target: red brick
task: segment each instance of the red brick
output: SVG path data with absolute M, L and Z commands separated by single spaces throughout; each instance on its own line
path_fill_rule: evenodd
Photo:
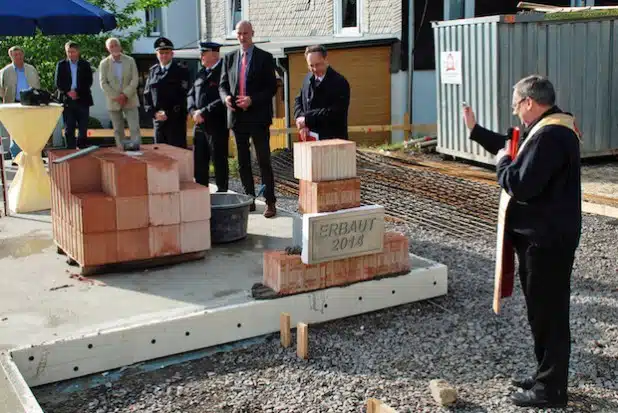
M 303 289 L 307 291 L 311 291 L 326 288 L 326 266 L 322 264 L 307 265 L 303 264 L 305 268 L 303 280 Z
M 120 197 L 148 195 L 147 164 L 127 155 L 113 152 L 111 153 L 104 153 L 96 155 L 101 163 L 102 188 L 105 193 L 111 196 Z
M 180 244 L 182 254 L 193 252 L 209 250 L 211 247 L 210 220 L 204 220 L 180 224 L 180 235 L 181 239 Z
M 409 247 L 409 238 L 403 234 L 394 232 L 387 232 L 384 237 L 384 248 L 385 264 L 387 268 L 380 268 L 377 275 L 382 275 L 408 271 L 410 270 Z
M 325 276 L 326 280 L 326 287 L 330 287 L 334 286 L 343 285 L 349 282 L 350 265 L 350 261 L 347 257 L 346 259 L 337 260 L 326 263 L 326 272 Z
M 348 257 L 349 267 L 349 271 L 347 275 L 347 282 L 352 282 L 361 281 L 365 279 L 364 270 L 364 256 L 358 257 Z
M 285 252 L 281 251 L 275 251 L 264 255 L 266 259 L 264 263 L 265 268 L 264 272 L 265 276 L 263 280 L 264 284 L 270 287 L 276 292 L 284 294 L 289 294 L 303 291 L 304 264 L 302 262 L 299 255 L 289 255 Z
M 81 261 L 78 260 L 83 266 L 100 265 L 118 262 L 117 255 L 117 232 L 106 232 L 104 233 L 79 234 L 77 237 L 77 247 L 80 252 L 81 250 Z
M 86 193 L 76 194 L 71 196 L 71 215 L 68 223 L 76 230 L 85 234 L 91 233 L 112 232 L 116 230 L 116 213 L 115 215 L 116 206 L 114 198 L 102 193 Z
M 124 262 L 150 259 L 150 233 L 149 228 L 140 228 L 138 229 L 123 230 L 117 232 L 117 254 L 119 262 Z
M 180 182 L 194 182 L 194 167 L 193 152 L 190 150 L 177 147 L 165 144 L 154 144 L 152 145 L 142 145 L 144 153 L 150 153 L 152 152 L 164 155 L 177 161 L 179 169 L 179 176 Z
M 116 226 L 119 231 L 143 228 L 147 228 L 149 225 L 149 200 L 148 196 L 137 196 L 133 197 L 115 197 L 116 209 Z
M 53 176 L 52 182 L 60 185 L 62 190 L 70 194 L 93 192 L 102 192 L 101 173 L 98 159 L 93 154 L 89 154 L 65 161 L 58 164 L 53 163 L 54 160 L 75 152 L 77 150 L 50 150 L 48 155 L 50 170 L 58 168 L 58 172 L 63 176 Z
M 150 256 L 155 257 L 174 255 L 177 255 L 181 254 L 180 240 L 180 224 L 172 225 L 149 227 L 149 234 Z
M 382 252 L 377 254 L 371 254 L 360 257 L 358 257 L 363 269 L 362 272 L 361 280 L 369 280 L 373 278 L 377 275 L 378 270 L 379 256 L 384 254 Z
M 157 194 L 178 192 L 180 190 L 179 165 L 177 161 L 165 155 L 154 152 L 144 152 L 143 155 L 135 158 L 147 164 L 148 194 Z
M 180 193 L 169 193 L 167 194 L 153 194 L 148 196 L 149 210 L 149 225 L 152 226 L 176 225 L 180 223 Z
M 208 220 L 211 218 L 211 212 L 210 191 L 208 187 L 195 183 L 184 182 L 180 184 L 180 216 L 181 222 L 188 222 Z
M 317 182 L 312 182 L 304 180 L 299 180 L 299 212 L 304 213 L 330 212 L 344 209 L 354 208 L 360 206 L 360 178 L 354 178 L 342 180 Z
M 58 219 L 56 225 L 58 226 L 60 237 L 59 244 L 67 254 L 78 262 L 81 266 L 92 266 L 108 264 L 117 262 L 117 232 L 89 233 L 85 234 L 72 227 L 66 220 Z

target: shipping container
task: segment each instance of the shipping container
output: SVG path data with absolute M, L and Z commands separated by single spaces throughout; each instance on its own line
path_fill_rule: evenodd
M 462 102 L 466 102 L 474 109 L 478 124 L 504 134 L 510 126 L 520 126 L 519 121 L 512 113 L 511 103 L 513 87 L 518 80 L 530 74 L 546 75 L 556 88 L 557 104 L 562 110 L 575 114 L 577 126 L 583 134 L 582 157 L 588 158 L 609 155 L 618 153 L 618 43 L 618 17 L 575 19 L 533 13 L 529 14 L 495 16 L 447 21 L 433 22 L 437 68 L 436 73 L 438 137 L 437 152 L 487 164 L 495 163 L 494 157 L 479 145 L 469 140 L 462 116 Z

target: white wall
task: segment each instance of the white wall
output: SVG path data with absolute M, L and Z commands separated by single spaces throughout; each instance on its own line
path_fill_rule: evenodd
M 102 124 L 105 129 L 109 127 L 110 118 L 107 110 L 105 97 L 99 84 L 99 74 L 98 70 L 94 73 L 93 80 L 92 93 L 94 104 L 90 109 L 90 116 L 98 119 Z
M 169 38 L 174 44 L 176 48 L 196 47 L 199 39 L 199 17 L 198 0 L 175 0 L 170 6 L 163 8 L 162 12 L 163 28 L 162 36 Z M 133 53 L 140 54 L 149 54 L 154 53 L 154 42 L 158 36 L 153 37 L 143 37 L 133 43 Z M 145 13 L 142 12 L 140 17 L 145 20 Z
M 163 31 L 162 35 L 170 39 L 176 48 L 189 47 L 197 47 L 199 22 L 199 0 L 175 0 L 170 6 L 163 8 L 162 13 L 163 26 Z M 110 120 L 107 110 L 104 96 L 99 84 L 98 72 L 95 72 L 92 90 L 94 105 L 90 110 L 90 115 L 100 120 L 104 127 L 108 127 Z M 153 54 L 156 37 L 142 37 L 133 43 L 133 54 Z M 121 8 L 127 4 L 128 0 L 117 0 L 118 7 Z M 139 12 L 138 16 L 144 20 L 145 16 L 145 12 Z
M 403 123 L 404 119 L 404 115 L 407 110 L 407 102 L 406 104 L 407 97 L 408 73 L 405 71 L 400 71 L 397 73 L 391 74 L 391 124 L 394 125 Z M 391 131 L 391 142 L 394 143 L 403 141 L 404 137 L 404 131 Z
M 413 75 L 413 94 L 412 123 L 417 124 L 433 124 L 437 123 L 437 104 L 436 81 L 436 75 L 435 71 L 415 71 Z

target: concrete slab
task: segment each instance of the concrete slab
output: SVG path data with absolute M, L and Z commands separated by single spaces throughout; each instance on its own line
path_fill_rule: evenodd
M 292 322 L 319 323 L 444 295 L 447 291 L 447 267 L 411 254 L 412 271 L 407 274 L 269 300 L 255 300 L 250 297 L 250 288 L 262 279 L 263 250 L 282 249 L 292 244 L 294 215 L 279 211 L 276 218 L 268 220 L 262 217 L 264 203 L 257 202 L 257 211 L 249 216 L 248 238 L 232 244 L 213 246 L 204 260 L 129 273 L 101 275 L 80 280 L 72 277 L 78 269 L 67 265 L 65 257 L 57 254 L 53 240 L 49 213 L 23 214 L 0 218 L 0 350 L 4 350 L 0 378 L 0 401 L 7 406 L 23 406 L 25 411 L 37 411 L 38 406 L 27 386 L 41 385 L 83 376 L 145 361 L 265 335 L 279 330 L 279 316 L 283 311 L 291 314 Z
M 237 304 L 250 300 L 249 291 L 252 285 L 262 280 L 262 254 L 265 249 L 282 249 L 292 244 L 292 217 L 279 210 L 276 219 L 268 220 L 262 217 L 263 205 L 258 205 L 257 211 L 249 216 L 249 235 L 244 241 L 213 247 L 203 260 L 162 268 L 123 274 L 109 274 L 92 277 L 94 284 L 70 278 L 78 268 L 67 266 L 65 257 L 57 254 L 53 242 L 50 216 L 46 214 L 19 215 L 0 218 L 0 349 L 11 349 L 25 345 L 35 344 L 110 327 L 119 327 L 145 321 L 164 313 L 169 316 L 185 314 L 222 305 Z
M 8 413 L 43 413 L 36 399 L 27 385 L 17 367 L 9 355 L 5 353 L 0 353 L 0 411 Z

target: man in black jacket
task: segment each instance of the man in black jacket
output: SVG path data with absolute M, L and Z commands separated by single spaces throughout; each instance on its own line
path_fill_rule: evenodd
M 187 148 L 187 104 L 186 100 L 189 87 L 189 70 L 184 66 L 173 60 L 173 43 L 165 37 L 160 37 L 155 41 L 154 46 L 159 63 L 151 66 L 144 90 L 144 109 L 154 120 L 154 138 L 156 143 L 163 143 L 183 148 Z
M 212 152 L 215 171 L 215 179 L 217 187 L 217 192 L 228 192 L 228 149 L 229 131 L 227 127 L 226 109 L 219 95 L 219 82 L 221 74 L 221 61 L 219 55 L 220 44 L 212 42 L 200 42 L 202 68 L 199 72 L 195 81 L 188 95 L 188 110 L 195 123 L 194 130 L 194 163 L 195 179 L 198 184 L 209 186 L 209 166 Z
M 581 227 L 580 138 L 572 115 L 562 112 L 555 104 L 555 92 L 552 84 L 544 77 L 533 75 L 520 80 L 514 87 L 512 106 L 514 112 L 521 120 L 525 127 L 515 160 L 503 149 L 507 137 L 490 131 L 478 125 L 470 108 L 464 106 L 464 120 L 471 133 L 470 137 L 496 156 L 498 181 L 507 200 L 505 211 L 505 235 L 512 243 L 518 258 L 520 279 L 526 302 L 528 317 L 532 332 L 537 365 L 536 371 L 531 377 L 513 381 L 514 385 L 525 391 L 512 394 L 512 402 L 518 406 L 539 407 L 564 407 L 567 403 L 567 387 L 570 350 L 570 333 L 569 320 L 571 276 L 575 253 L 580 241 Z
M 70 41 L 65 44 L 65 50 L 67 58 L 58 62 L 55 71 L 55 84 L 60 100 L 64 102 L 63 120 L 65 125 L 65 136 L 68 149 L 83 148 L 87 146 L 87 133 L 89 117 L 89 109 L 93 104 L 93 100 L 91 92 L 91 88 L 93 81 L 93 73 L 90 63 L 80 57 L 80 50 L 79 46 L 76 42 Z M 75 134 L 76 126 L 78 129 L 78 137 L 76 143 Z
M 273 55 L 255 46 L 252 40 L 254 34 L 251 23 L 247 21 L 240 21 L 236 27 L 236 34 L 241 47 L 225 56 L 223 64 L 219 88 L 221 100 L 226 104 L 228 112 L 228 127 L 234 131 L 238 156 L 239 172 L 245 193 L 255 197 L 255 191 L 250 160 L 249 139 L 252 138 L 265 190 L 266 208 L 263 216 L 270 218 L 276 215 L 276 203 L 273 172 L 271 163 L 270 144 L 270 127 L 273 115 L 273 99 L 277 88 Z M 255 204 L 251 204 L 251 210 L 255 211 Z
M 305 55 L 310 72 L 306 76 L 300 91 L 295 100 L 294 114 L 297 127 L 302 134 L 306 134 L 310 131 L 317 133 L 320 140 L 337 138 L 348 139 L 348 110 L 350 102 L 350 87 L 348 81 L 328 64 L 326 49 L 322 45 L 306 47 Z

